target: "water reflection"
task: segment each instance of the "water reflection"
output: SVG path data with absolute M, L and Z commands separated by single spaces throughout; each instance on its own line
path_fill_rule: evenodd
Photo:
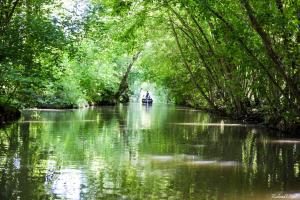
M 241 165 L 238 162 L 234 161 L 223 161 L 207 160 L 199 160 L 197 161 L 190 161 L 186 163 L 187 165 L 198 166 L 203 166 L 220 167 L 236 167 Z
M 300 140 L 297 140 L 293 139 L 295 140 L 287 139 L 283 139 L 279 140 L 271 140 L 266 142 L 272 143 L 285 144 L 300 144 Z
M 57 197 L 71 199 L 78 200 L 81 198 L 81 194 L 83 194 L 87 192 L 87 183 L 84 175 L 80 170 L 74 169 L 65 169 L 58 171 L 58 176 L 51 180 L 52 182 L 51 191 L 49 191 Z
M 273 199 L 282 195 L 289 199 L 297 198 L 300 191 L 300 143 L 298 139 L 290 139 L 261 128 L 213 118 L 198 111 L 173 106 L 157 105 L 148 108 L 138 104 L 132 104 L 128 106 L 107 107 L 79 110 L 69 110 L 65 111 L 55 110 L 32 110 L 24 111 L 20 122 L 0 130 L 0 199 L 158 199 Z

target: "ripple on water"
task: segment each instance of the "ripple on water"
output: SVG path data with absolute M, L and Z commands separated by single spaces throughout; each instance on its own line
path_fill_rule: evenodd
M 241 166 L 241 164 L 239 162 L 235 161 L 227 161 L 207 160 L 198 160 L 200 159 L 197 155 L 177 154 L 175 155 L 157 155 L 151 156 L 149 157 L 151 162 L 164 163 L 175 163 L 180 165 L 195 166 L 195 167 L 199 166 L 223 167 L 232 167 Z
M 255 126 L 257 125 L 245 124 L 241 124 L 225 123 L 168 123 L 171 125 L 188 126 L 211 126 L 220 127 L 218 126 L 223 127 L 250 127 Z
M 295 192 L 297 193 L 280 193 L 272 194 L 272 199 L 287 199 L 300 200 L 300 192 Z
M 201 148 L 206 147 L 206 145 L 200 144 L 186 144 L 185 146 L 193 148 Z
M 284 140 L 286 139 L 282 139 L 280 140 L 272 140 L 268 141 L 268 143 L 281 144 L 300 144 L 300 140 L 294 140 L 290 139 Z
M 176 160 L 174 158 L 174 156 L 168 155 L 152 155 L 151 157 L 150 155 L 150 160 L 153 161 L 164 162 L 168 162 Z
M 184 162 L 186 161 L 199 159 L 200 158 L 196 155 L 182 154 L 178 154 L 174 155 L 150 155 L 149 157 L 151 161 L 162 162 L 174 162 L 172 161 L 179 162 Z
M 231 167 L 240 166 L 240 163 L 235 161 L 224 161 L 208 160 L 197 160 L 195 161 L 191 161 L 183 163 L 190 166 L 208 166 L 225 167 Z

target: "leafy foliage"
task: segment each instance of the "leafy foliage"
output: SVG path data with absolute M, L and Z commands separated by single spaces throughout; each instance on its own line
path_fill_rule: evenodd
M 26 107 L 76 107 L 91 104 L 114 103 L 121 99 L 127 99 L 138 82 L 149 81 L 168 90 L 169 97 L 178 104 L 191 105 L 236 118 L 268 123 L 284 129 L 299 125 L 300 107 L 300 71 L 299 67 L 300 43 L 300 12 L 297 3 L 279 0 L 273 1 L 234 0 L 218 1 L 175 0 L 169 1 L 98 0 L 86 1 L 84 9 L 79 12 L 69 11 L 57 0 L 53 0 L 50 4 L 43 0 L 37 2 L 25 1 L 27 2 L 11 1 L 7 3 L 1 3 L 0 38 L 0 59 L 1 69 L 0 86 L 0 103 Z M 140 55 L 135 63 L 135 55 Z

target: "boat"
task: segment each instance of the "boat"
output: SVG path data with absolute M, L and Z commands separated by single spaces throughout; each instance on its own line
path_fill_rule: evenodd
M 142 104 L 152 104 L 153 103 L 153 99 L 151 98 L 146 98 L 148 99 L 144 98 L 142 100 Z

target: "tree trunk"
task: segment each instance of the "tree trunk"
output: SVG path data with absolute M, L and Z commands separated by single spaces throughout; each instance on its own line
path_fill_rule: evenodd
M 129 64 L 125 73 L 123 76 L 121 81 L 119 85 L 119 88 L 115 95 L 115 99 L 118 103 L 119 101 L 121 96 L 125 91 L 128 86 L 128 77 L 134 63 L 138 58 L 141 52 L 140 51 L 138 52 L 133 56 L 132 60 Z
M 174 26 L 174 22 L 170 19 L 171 27 L 179 50 L 185 67 L 189 73 L 191 77 L 192 81 L 193 82 L 200 93 L 210 106 L 215 111 L 221 114 L 225 114 L 220 111 L 220 110 L 208 96 L 207 96 L 202 88 L 196 80 L 197 80 L 192 71 L 189 65 L 184 56 L 181 45 L 179 41 L 179 39 Z
M 8 2 L 10 3 L 0 1 L 0 35 L 2 35 L 4 33 L 5 27 L 9 24 L 16 9 L 20 1 L 21 0 L 16 0 L 13 2 Z
M 293 79 L 289 77 L 285 70 L 285 66 L 284 66 L 280 57 L 274 50 L 273 45 L 270 38 L 266 32 L 263 29 L 254 15 L 254 12 L 248 1 L 249 0 L 240 0 L 245 9 L 250 21 L 252 26 L 259 35 L 261 38 L 264 46 L 268 55 L 274 64 L 274 66 L 277 72 L 283 77 L 287 84 L 290 88 L 296 99 L 300 102 L 300 92 L 296 84 L 295 84 Z
M 218 89 L 218 93 L 224 100 L 225 102 L 225 97 L 222 93 L 221 91 L 224 89 L 220 84 L 217 78 L 215 78 L 215 74 L 217 74 L 209 65 L 206 61 L 205 56 L 201 53 L 201 49 L 203 53 L 204 52 L 206 51 L 202 48 L 200 49 L 201 46 L 198 41 L 195 35 L 193 30 L 187 23 L 180 15 L 180 14 L 175 11 L 170 5 L 169 8 L 176 16 L 180 21 L 183 26 L 186 27 L 187 30 L 182 29 L 184 28 L 179 27 L 179 28 L 189 39 L 192 45 L 195 49 L 197 53 L 199 59 L 203 64 L 208 74 L 210 80 L 215 84 Z M 213 50 L 209 43 L 208 39 L 207 39 L 204 34 L 205 40 L 208 43 L 210 51 L 213 52 Z
M 253 52 L 246 44 L 243 40 L 243 39 L 237 36 L 237 40 L 241 46 L 246 52 L 265 72 L 269 79 L 276 87 L 287 100 L 289 100 L 290 99 L 288 94 L 284 91 L 276 80 L 274 76 L 272 76 L 272 75 L 267 67 L 257 58 Z M 225 24 L 229 31 L 235 33 L 235 31 L 232 25 L 228 22 L 218 13 L 210 7 L 211 6 L 206 5 L 206 8 L 219 19 Z

